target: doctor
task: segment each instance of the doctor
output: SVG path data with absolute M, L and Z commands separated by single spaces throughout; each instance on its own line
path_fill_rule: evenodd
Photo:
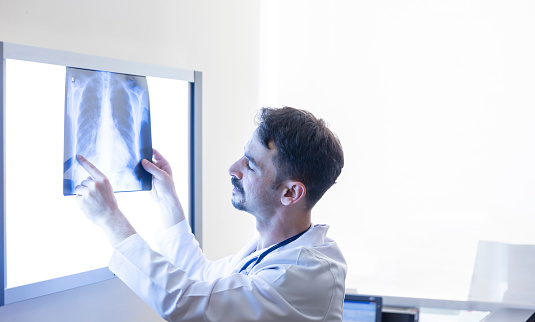
M 206 259 L 190 231 L 174 187 L 171 168 L 163 156 L 154 149 L 153 163 L 143 160 L 142 165 L 153 177 L 153 186 L 163 220 L 165 230 L 158 238 L 159 251 L 155 251 L 138 235 L 118 206 L 111 186 L 105 175 L 80 155 L 76 158 L 91 176 L 76 187 L 77 200 L 85 215 L 105 232 L 114 249 L 109 268 L 161 316 L 170 321 L 341 321 L 346 271 L 346 264 L 337 244 L 326 236 L 328 225 L 311 225 L 311 212 L 313 207 L 336 180 L 343 166 L 343 152 L 338 139 L 326 126 L 323 120 L 316 118 L 309 112 L 288 107 L 279 109 L 265 108 L 260 110 L 258 126 L 245 146 L 244 155 L 228 169 L 233 186 L 232 202 L 235 207 L 254 216 L 259 237 L 233 256 L 212 262 Z

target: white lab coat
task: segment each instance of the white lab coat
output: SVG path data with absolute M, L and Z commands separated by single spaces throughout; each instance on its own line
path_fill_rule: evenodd
M 253 252 L 256 247 L 256 239 L 235 255 L 213 262 L 205 258 L 185 220 L 161 233 L 157 241 L 161 253 L 154 252 L 139 235 L 132 235 L 115 248 L 110 263 L 110 269 L 161 316 L 170 321 L 227 321 L 231 322 L 248 321 L 342 321 L 343 300 L 345 291 L 346 263 L 336 243 L 325 236 L 329 226 L 317 225 L 312 227 L 298 239 L 272 252 L 254 267 L 250 266 L 248 274 L 238 273 L 248 260 L 262 253 L 265 249 Z

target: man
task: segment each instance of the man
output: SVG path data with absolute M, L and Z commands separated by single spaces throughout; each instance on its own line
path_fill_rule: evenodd
M 103 229 L 115 249 L 110 264 L 110 269 L 159 314 L 171 321 L 341 321 L 346 271 L 345 261 L 336 243 L 326 237 L 328 226 L 311 224 L 311 210 L 338 177 L 343 166 L 343 153 L 339 141 L 321 120 L 316 119 L 311 113 L 288 107 L 279 109 L 263 108 L 260 113 L 258 127 L 245 146 L 244 155 L 229 168 L 233 186 L 232 203 L 237 209 L 247 211 L 255 217 L 259 237 L 233 256 L 214 262 L 206 260 L 190 230 L 173 185 L 171 168 L 161 154 L 154 150 L 154 163 L 143 160 L 142 165 L 153 177 L 153 185 L 160 207 L 165 230 L 159 237 L 159 253 L 153 251 L 135 231 L 118 207 L 112 188 L 104 175 L 80 155 L 78 160 L 91 176 L 75 189 L 79 203 L 88 218 Z

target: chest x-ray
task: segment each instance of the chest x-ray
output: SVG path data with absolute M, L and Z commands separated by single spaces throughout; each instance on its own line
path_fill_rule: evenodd
M 63 195 L 72 195 L 76 186 L 90 175 L 76 162 L 76 155 L 82 155 L 91 162 L 107 176 L 116 192 L 127 191 L 150 190 L 152 177 L 141 167 L 141 160 L 145 158 L 151 161 L 152 157 L 149 98 L 146 77 L 73 68 L 67 68 L 66 75 L 64 169 Z

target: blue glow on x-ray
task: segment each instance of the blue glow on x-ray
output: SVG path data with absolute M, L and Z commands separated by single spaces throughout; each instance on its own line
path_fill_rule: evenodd
M 148 86 L 144 77 L 97 71 L 67 68 L 66 87 L 64 189 L 64 194 L 73 194 L 75 186 L 88 177 L 88 173 L 74 160 L 77 154 L 82 155 L 98 167 L 109 179 L 115 191 L 124 191 L 147 190 L 151 188 L 151 176 L 142 169 L 140 162 L 142 158 L 151 159 L 152 154 L 150 128 Z

